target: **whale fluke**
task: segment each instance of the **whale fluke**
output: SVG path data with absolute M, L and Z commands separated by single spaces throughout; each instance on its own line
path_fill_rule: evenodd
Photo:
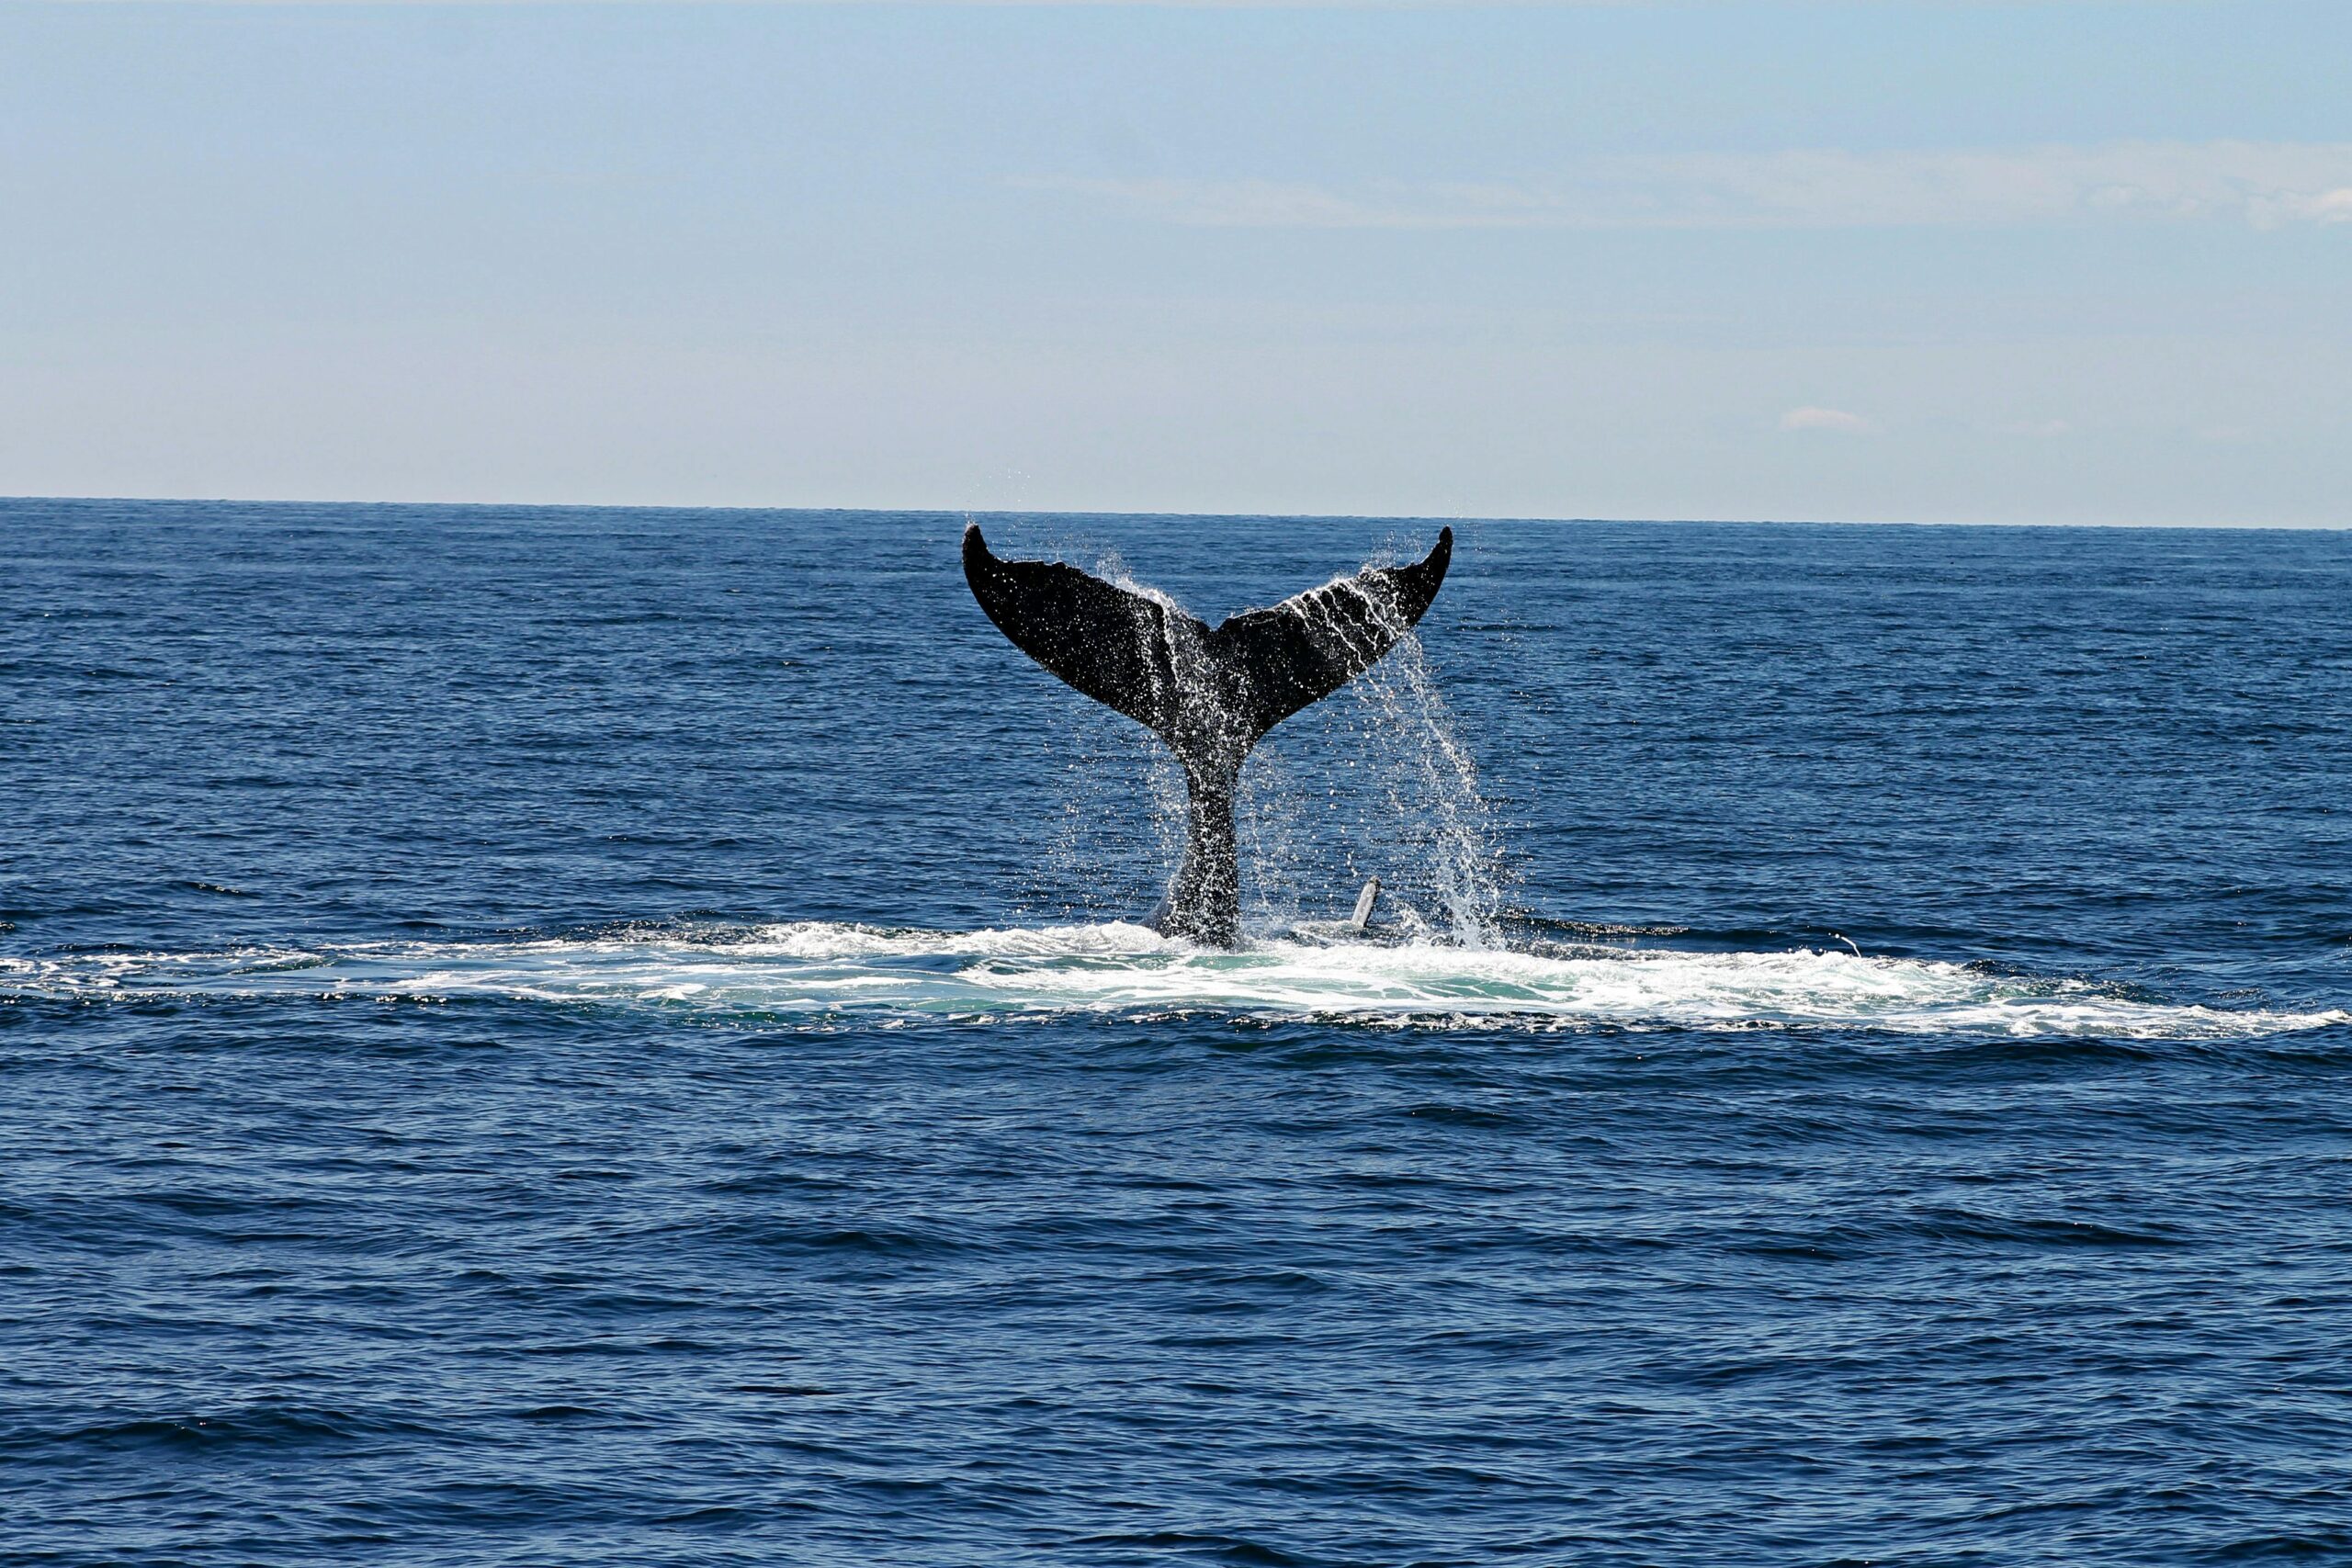
M 1169 744 L 1185 771 L 1191 807 L 1186 852 L 1158 923 L 1162 932 L 1213 945 L 1234 946 L 1239 942 L 1238 869 L 1232 816 L 1232 790 L 1250 749 L 1279 722 L 1340 687 L 1383 656 L 1419 622 L 1432 603 L 1450 564 L 1453 536 L 1448 526 L 1425 559 L 1401 568 L 1370 568 L 1263 608 L 1234 615 L 1214 629 L 1161 599 L 1110 583 L 1062 562 L 1002 559 L 990 552 L 978 525 L 965 530 L 962 550 L 966 578 L 985 613 L 1013 644 L 1073 688 L 1155 731 Z

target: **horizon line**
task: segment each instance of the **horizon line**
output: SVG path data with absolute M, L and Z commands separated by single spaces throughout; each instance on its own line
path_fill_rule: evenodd
M 981 518 L 1086 518 L 1383 523 L 1616 525 L 1657 526 L 1751 526 L 1883 528 L 1972 528 L 2198 532 L 2352 532 L 2352 520 L 2339 523 L 2211 523 L 2036 521 L 2020 522 L 1952 519 L 1690 516 L 1587 516 L 1454 513 L 1399 513 L 1036 508 L 651 502 L 379 500 L 212 496 L 142 496 L 0 494 L 0 506 L 45 503 L 460 510 L 809 513 L 868 513 L 876 515 Z

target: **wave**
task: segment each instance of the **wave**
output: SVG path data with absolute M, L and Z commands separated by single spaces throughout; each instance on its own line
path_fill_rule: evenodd
M 1713 1029 L 1827 1027 L 2018 1038 L 2244 1039 L 2352 1023 L 2352 1010 L 2235 1010 L 2165 1002 L 2093 980 L 1995 974 L 1955 963 L 1812 950 L 1726 953 L 1538 946 L 1516 950 L 1322 940 L 1299 932 L 1234 953 L 1201 950 L 1125 922 L 950 932 L 798 921 L 702 933 L 636 929 L 572 937 L 243 948 L 185 953 L 111 951 L 0 959 L 0 993 L 15 996 L 503 999 L 807 1022 L 1000 1019 L 1063 1015 L 1144 1018 L 1184 1015 L 1453 1025 Z

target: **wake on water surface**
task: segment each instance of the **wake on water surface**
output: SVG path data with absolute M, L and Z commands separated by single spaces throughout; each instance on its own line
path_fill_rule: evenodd
M 799 921 L 763 927 L 457 942 L 388 942 L 0 958 L 0 992 L 21 996 L 497 999 L 703 1014 L 791 1027 L 1079 1015 L 1132 1018 L 1202 1015 L 1401 1025 L 1420 1023 L 1535 1028 L 1856 1028 L 1900 1033 L 1975 1032 L 2010 1038 L 2233 1039 L 2258 1037 L 2352 1022 L 2352 1010 L 2234 1010 L 2163 1001 L 2091 979 L 2007 975 L 1953 962 L 1808 949 L 1721 953 L 1539 943 L 1510 948 L 1328 939 L 1300 929 L 1233 953 L 1199 948 L 1124 922 L 951 932 Z

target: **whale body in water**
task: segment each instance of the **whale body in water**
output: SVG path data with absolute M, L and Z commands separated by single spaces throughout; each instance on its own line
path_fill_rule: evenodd
M 1211 946 L 1235 947 L 1240 942 L 1238 875 L 1232 799 L 1242 764 L 1256 743 L 1280 721 L 1338 689 L 1387 653 L 1429 610 L 1449 567 L 1453 536 L 1445 527 L 1427 558 L 1404 567 L 1367 569 L 1261 609 L 1245 610 L 1213 629 L 1163 598 L 1117 586 L 1066 563 L 1001 558 L 990 552 L 978 525 L 965 531 L 961 555 L 967 580 L 981 608 L 1012 642 L 1069 686 L 1151 729 L 1168 744 L 1184 770 L 1189 804 L 1186 848 L 1156 926 L 1163 933 Z

